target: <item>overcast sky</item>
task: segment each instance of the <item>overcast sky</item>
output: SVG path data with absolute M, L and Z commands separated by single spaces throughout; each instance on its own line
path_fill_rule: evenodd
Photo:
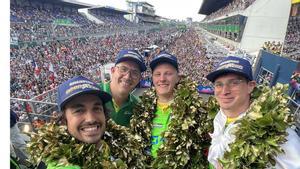
M 153 5 L 157 15 L 168 18 L 173 19 L 185 20 L 188 17 L 192 17 L 194 22 L 195 21 L 200 21 L 205 17 L 202 15 L 198 14 L 201 5 L 203 0 L 141 0 L 147 2 Z M 77 1 L 91 4 L 96 5 L 106 5 L 125 10 L 127 10 L 127 7 L 126 0 L 77 0 Z M 137 0 L 130 0 L 133 1 L 139 1 Z

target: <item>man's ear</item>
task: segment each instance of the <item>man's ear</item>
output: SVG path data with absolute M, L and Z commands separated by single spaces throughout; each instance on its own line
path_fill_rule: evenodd
M 63 118 L 61 121 L 61 125 L 67 125 L 67 123 L 66 119 Z
M 111 73 L 114 73 L 116 71 L 116 67 L 114 66 L 112 67 L 111 68 Z
M 62 114 L 60 118 L 58 119 L 61 125 L 67 125 L 67 123 L 66 116 L 64 111 L 61 111 L 63 112 L 59 112 Z
M 253 91 L 256 85 L 256 81 L 249 81 L 248 84 L 248 91 L 250 95 Z
M 184 77 L 177 72 L 176 84 L 178 84 L 181 79 L 184 78 Z

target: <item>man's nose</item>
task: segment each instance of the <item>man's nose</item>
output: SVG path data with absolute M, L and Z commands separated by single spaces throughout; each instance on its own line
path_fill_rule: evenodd
M 160 74 L 159 80 L 161 81 L 165 81 L 166 80 L 166 76 L 162 74 L 161 76 Z
M 225 82 L 222 89 L 222 93 L 225 94 L 230 93 L 230 88 L 228 84 L 226 83 Z
M 95 121 L 95 114 L 93 110 L 91 109 L 92 110 L 87 110 L 86 114 L 85 115 L 85 120 L 88 121 Z

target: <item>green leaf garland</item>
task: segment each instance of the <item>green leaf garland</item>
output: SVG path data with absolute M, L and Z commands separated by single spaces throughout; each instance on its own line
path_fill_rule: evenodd
M 289 108 L 287 107 L 288 97 L 285 93 L 288 87 L 287 85 L 278 84 L 271 88 L 267 86 L 260 86 L 256 88 L 252 95 L 253 100 L 245 116 L 236 122 L 239 126 L 234 132 L 237 140 L 229 145 L 230 151 L 225 152 L 223 158 L 219 160 L 222 164 L 224 169 L 251 169 L 264 168 L 275 165 L 275 156 L 283 151 L 280 146 L 281 144 L 285 143 L 287 134 L 286 130 L 292 123 L 292 119 Z
M 154 118 L 155 109 L 157 104 L 157 97 L 154 88 L 152 88 L 145 92 L 141 98 L 141 102 L 134 111 L 131 123 L 131 127 L 132 133 L 141 138 L 143 143 L 142 146 L 144 155 L 148 157 L 146 161 L 150 168 L 169 169 L 195 168 L 199 169 L 204 168 L 208 168 L 208 162 L 205 153 L 210 144 L 210 139 L 208 133 L 212 131 L 212 117 L 210 117 L 208 113 L 209 109 L 206 104 L 197 91 L 197 83 L 187 78 L 182 78 L 176 88 L 175 93 L 174 101 L 171 105 L 172 110 L 171 117 L 172 117 L 167 130 L 162 134 L 166 141 L 161 146 L 158 150 L 158 154 L 157 158 L 153 159 L 150 154 L 151 144 L 151 136 L 152 122 Z
M 31 141 L 28 146 L 28 151 L 31 157 L 32 163 L 37 163 L 43 160 L 47 163 L 56 161 L 58 166 L 77 165 L 84 169 L 113 169 L 144 168 L 145 158 L 140 152 L 139 141 L 130 134 L 128 129 L 122 126 L 116 125 L 111 119 L 107 123 L 107 130 L 105 133 L 104 138 L 101 142 L 101 148 L 96 148 L 96 144 L 89 144 L 81 142 L 70 135 L 67 131 L 66 126 L 59 126 L 54 123 L 47 124 L 36 133 L 33 133 L 31 137 Z

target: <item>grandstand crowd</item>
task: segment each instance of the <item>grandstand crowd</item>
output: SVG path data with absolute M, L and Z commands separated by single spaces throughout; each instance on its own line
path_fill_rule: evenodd
M 89 20 L 77 11 L 73 11 L 69 12 L 59 9 L 51 8 L 46 6 L 42 7 L 39 6 L 37 7 L 12 4 L 10 12 L 11 16 L 11 37 L 17 37 L 19 42 L 44 41 L 50 41 L 60 39 L 64 39 L 74 37 L 78 37 L 96 35 L 101 35 L 110 33 L 115 32 L 113 33 L 124 31 L 132 30 L 133 28 L 138 29 L 147 25 L 141 24 L 136 24 L 128 21 L 121 15 L 114 14 L 107 12 L 94 15 L 104 22 L 104 24 L 97 24 Z
M 103 11 L 91 10 L 92 14 L 104 22 L 104 24 L 97 24 L 87 19 L 77 11 L 67 11 L 60 8 L 52 8 L 45 6 L 12 3 L 10 8 L 11 18 L 11 39 L 16 39 L 20 45 L 10 48 L 11 62 L 11 97 L 27 99 L 40 95 L 48 91 L 56 88 L 59 83 L 75 75 L 82 74 L 99 82 L 101 78 L 100 65 L 107 63 L 113 62 L 118 51 L 124 48 L 132 48 L 139 49 L 142 54 L 145 48 L 155 44 L 163 50 L 167 50 L 175 55 L 179 58 L 181 74 L 189 74 L 192 79 L 203 85 L 210 85 L 204 76 L 212 69 L 213 62 L 217 62 L 209 54 L 217 54 L 219 49 L 208 49 L 208 45 L 202 36 L 193 29 L 183 32 L 173 27 L 160 29 L 160 31 L 140 31 L 131 32 L 135 29 L 137 30 L 156 25 L 147 25 L 132 23 L 127 20 L 119 13 Z M 290 17 L 289 24 L 283 51 L 284 54 L 296 60 L 299 60 L 299 35 L 299 17 Z M 223 16 L 229 13 L 245 9 L 255 1 L 253 0 L 234 0 L 228 5 L 209 15 L 205 19 L 207 20 Z M 283 44 L 269 41 L 264 44 L 263 49 L 276 54 L 281 54 Z M 150 70 L 143 74 L 143 79 L 150 79 Z M 22 106 L 17 104 L 12 107 L 16 110 L 21 110 Z M 64 24 L 54 24 L 55 22 L 63 19 Z M 152 59 L 153 53 L 146 58 L 146 62 Z M 224 51 L 219 54 L 224 56 Z
M 205 34 L 203 29 L 197 29 L 196 25 L 191 25 L 185 29 L 180 29 L 174 25 L 158 25 L 154 22 L 146 23 L 133 23 L 124 18 L 123 13 L 98 9 L 90 9 L 91 14 L 103 22 L 99 24 L 89 20 L 76 10 L 66 10 L 62 8 L 39 4 L 21 3 L 11 3 L 10 10 L 10 34 L 11 38 L 10 59 L 10 84 L 11 110 L 17 114 L 19 121 L 31 121 L 33 128 L 38 129 L 47 122 L 57 120 L 58 115 L 56 111 L 47 114 L 47 120 L 44 119 L 42 114 L 33 114 L 43 112 L 51 106 L 40 108 L 36 111 L 28 104 L 15 100 L 19 99 L 34 99 L 38 101 L 45 101 L 48 91 L 56 91 L 59 84 L 77 75 L 82 75 L 98 83 L 104 79 L 101 67 L 108 63 L 114 63 L 117 55 L 121 49 L 136 49 L 143 55 L 148 69 L 142 75 L 142 80 L 151 80 L 151 71 L 148 65 L 155 55 L 164 50 L 176 56 L 179 64 L 179 75 L 188 76 L 200 86 L 212 87 L 212 83 L 206 79 L 206 75 L 212 72 L 217 63 L 231 52 L 238 49 L 231 44 L 224 42 Z M 284 42 L 267 41 L 263 44 L 262 49 L 274 54 L 288 57 L 294 60 L 300 61 L 300 16 L 290 16 Z M 229 4 L 207 16 L 205 20 L 214 20 L 238 11 L 247 9 L 256 0 L 233 0 Z M 215 31 L 210 33 L 238 42 L 239 33 L 228 33 Z M 267 79 L 269 85 L 273 76 L 268 74 L 262 79 Z M 239 24 L 240 20 L 236 20 L 232 25 Z M 28 113 L 32 113 L 33 118 L 29 119 Z
M 285 55 L 295 60 L 299 61 L 300 59 L 300 16 L 291 16 L 289 19 L 289 21 L 286 35 L 283 52 L 284 54 Z
M 269 41 L 264 43 L 262 49 L 270 52 L 274 54 L 280 55 L 291 58 L 291 59 L 299 61 L 300 59 L 300 17 L 298 16 L 290 16 L 287 29 L 285 38 L 284 43 L 277 42 L 273 41 L 271 42 Z M 282 48 L 283 46 L 283 50 Z
M 298 16 L 290 16 L 289 18 L 288 25 L 284 42 L 267 41 L 263 44 L 262 49 L 272 53 L 288 57 L 294 60 L 300 60 L 300 26 L 300 17 Z M 206 15 L 205 21 L 212 21 L 221 17 L 229 16 L 233 15 L 238 12 L 244 10 L 256 1 L 254 0 L 233 0 L 232 2 L 220 9 L 214 12 L 207 16 Z M 232 37 L 231 35 L 234 35 L 230 32 L 225 32 L 215 31 L 214 33 L 229 39 L 236 41 L 236 37 Z M 226 36 L 229 34 L 231 36 Z M 214 31 L 209 31 L 212 32 Z
M 11 48 L 11 97 L 16 98 L 23 98 L 28 99 L 41 94 L 49 90 L 56 88 L 59 83 L 75 75 L 81 74 L 100 82 L 100 65 L 107 63 L 114 62 L 115 57 L 119 50 L 123 48 L 136 48 L 141 49 L 155 44 L 166 50 L 170 51 L 179 58 L 182 74 L 190 74 L 192 78 L 200 83 L 208 84 L 204 77 L 211 68 L 210 64 L 211 60 L 206 57 L 206 49 L 198 36 L 196 31 L 192 29 L 184 33 L 179 32 L 175 29 L 168 29 L 163 31 L 151 33 L 134 35 L 130 34 L 109 36 L 104 38 L 99 38 L 91 37 L 83 39 L 74 39 L 62 41 L 54 41 L 46 44 L 36 45 L 31 47 L 15 48 Z M 143 77 L 150 77 L 150 71 Z M 204 66 L 201 62 L 207 63 Z
M 265 42 L 262 48 L 264 50 L 271 52 L 271 53 L 280 55 L 282 51 L 282 43 L 273 41 L 272 42 L 268 41 L 269 42 Z
M 225 16 L 231 13 L 244 10 L 252 4 L 255 0 L 233 0 L 232 2 L 220 9 L 207 16 L 205 19 L 208 20 L 215 19 L 222 16 Z
M 156 45 L 162 50 L 169 51 L 179 58 L 181 69 L 181 74 L 189 75 L 200 84 L 208 85 L 208 81 L 204 77 L 212 68 L 212 59 L 206 56 L 207 49 L 202 39 L 194 29 L 190 29 L 186 31 L 179 30 L 175 27 L 167 27 L 157 31 L 131 32 L 127 28 L 136 28 L 138 29 L 144 25 L 132 23 L 124 19 L 121 15 L 104 12 L 94 12 L 94 15 L 99 17 L 105 24 L 97 24 L 88 20 L 75 11 L 71 12 L 67 12 L 61 9 L 55 9 L 44 7 L 23 6 L 11 4 L 11 37 L 17 36 L 17 40 L 24 44 L 16 46 L 12 46 L 10 50 L 11 62 L 11 98 L 29 99 L 40 95 L 42 100 L 42 94 L 57 87 L 61 82 L 74 76 L 80 74 L 100 82 L 101 78 L 100 66 L 114 61 L 116 54 L 122 49 L 131 48 L 138 49 L 142 54 L 144 49 L 152 45 Z M 17 112 L 21 111 L 25 106 L 17 102 L 12 102 L 12 109 Z M 72 23 L 68 25 L 56 25 L 52 23 L 60 19 L 64 19 Z M 145 80 L 151 78 L 149 70 L 143 76 Z M 151 60 L 154 55 L 152 52 L 145 61 Z M 118 28 L 122 29 L 122 33 L 113 34 Z M 26 117 L 21 113 L 21 119 Z M 92 36 L 96 34 L 106 36 Z M 28 42 L 36 42 L 38 43 L 32 44 Z M 31 111 L 29 107 L 26 111 Z

